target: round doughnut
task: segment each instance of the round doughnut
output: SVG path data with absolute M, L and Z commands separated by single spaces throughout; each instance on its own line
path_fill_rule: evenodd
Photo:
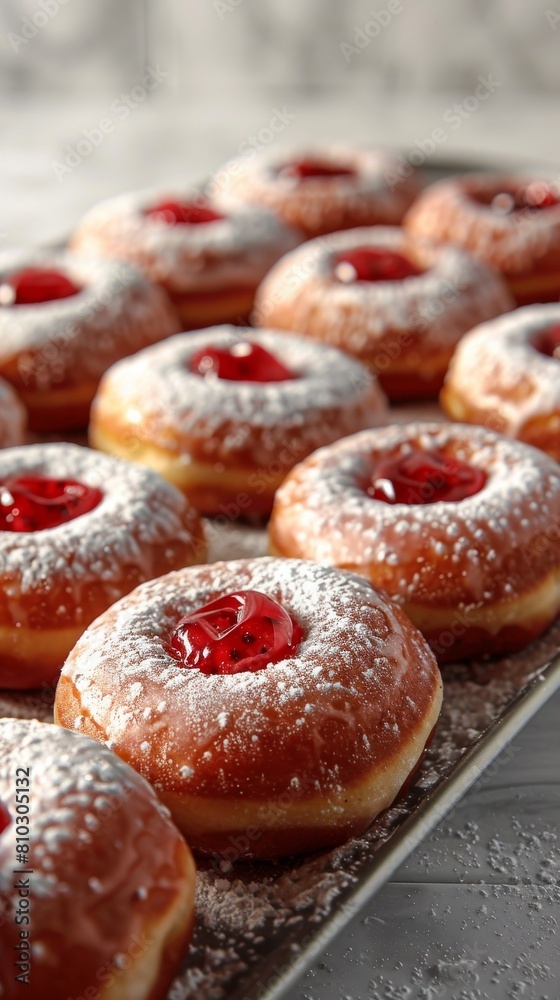
M 448 178 L 429 186 L 414 203 L 405 221 L 409 233 L 460 246 L 502 273 L 518 305 L 558 300 L 560 293 L 560 197 L 557 184 L 541 179 L 507 174 L 503 175 L 491 173 Z
M 559 615 L 560 599 L 560 467 L 544 454 L 483 429 L 465 425 L 412 424 L 363 432 L 320 450 L 295 468 L 277 493 L 269 530 L 270 551 L 276 555 L 312 559 L 359 573 L 399 603 L 430 643 L 441 662 L 487 653 L 504 653 L 517 650 L 541 633 Z
M 0 979 L 3 1000 L 95 997 L 95 1000 L 164 1000 L 192 932 L 194 909 L 195 867 L 190 851 L 149 785 L 113 753 L 89 739 L 48 724 L 28 720 L 0 719 L 0 911 L 2 927 L 0 938 Z
M 436 396 L 457 342 L 474 325 L 509 310 L 514 304 L 501 277 L 462 251 L 411 237 L 398 228 L 377 227 L 334 234 L 309 242 L 285 257 L 274 267 L 257 292 L 253 323 L 294 331 L 339 348 L 358 358 L 375 372 L 390 399 Z
M 251 156 L 243 155 L 226 164 L 218 174 L 212 189 L 216 191 L 216 204 L 231 208 L 258 206 L 273 210 L 285 223 L 298 229 L 309 239 L 331 232 L 363 226 L 398 225 L 419 191 L 419 185 L 414 174 L 406 178 L 399 177 L 398 165 L 391 154 L 385 151 L 346 145 L 336 145 L 308 150 L 273 151 Z
M 274 492 L 291 467 L 316 448 L 355 431 L 382 422 L 387 417 L 384 398 L 374 378 L 361 365 L 333 349 L 314 344 L 302 337 L 225 326 L 176 336 L 117 365 L 104 378 L 91 413 L 90 440 L 95 447 L 115 455 L 149 465 L 183 491 L 202 513 L 230 518 L 257 519 L 270 513 Z
M 241 857 L 268 858 L 329 848 L 363 832 L 378 813 L 389 806 L 416 766 L 435 725 L 441 705 L 441 681 L 435 661 L 423 638 L 400 610 L 356 576 L 304 562 L 261 558 L 213 564 L 175 573 L 141 587 L 104 614 L 79 641 L 65 665 L 56 696 L 55 713 L 58 722 L 106 743 L 152 782 L 193 848 L 235 860 Z
M 84 425 L 101 376 L 108 367 L 122 358 L 177 332 L 180 327 L 166 296 L 156 287 L 148 283 L 136 269 L 115 263 L 85 259 L 63 252 L 21 250 L 0 253 L 0 375 L 13 385 L 28 411 L 30 428 L 42 431 Z
M 0 448 L 10 447 L 23 444 L 25 440 L 26 425 L 27 421 L 25 408 L 18 397 L 16 393 L 6 381 L 0 378 Z
M 271 212 L 251 210 L 222 211 L 194 190 L 181 192 L 147 191 L 117 196 L 96 206 L 85 216 L 73 238 L 72 245 L 76 251 L 127 261 L 138 266 L 150 280 L 165 288 L 181 321 L 182 329 L 193 329 L 224 322 L 241 321 L 249 315 L 257 286 L 273 264 L 300 241 L 300 236 L 281 223 Z
M 449 369 L 441 396 L 442 406 L 449 416 L 459 421 L 484 425 L 538 448 L 560 461 L 560 305 L 552 303 L 521 308 L 508 315 L 479 326 L 466 336 L 458 347 Z
M 182 495 L 152 472 L 70 444 L 37 444 L 0 451 L 0 688 L 24 689 L 52 683 L 73 644 L 95 617 L 143 581 L 204 558 L 205 547 L 199 517 Z

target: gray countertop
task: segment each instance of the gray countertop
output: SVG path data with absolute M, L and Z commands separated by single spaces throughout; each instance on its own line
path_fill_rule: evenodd
M 514 741 L 491 772 L 397 873 L 293 992 L 296 1000 L 559 1000 L 560 941 L 557 935 L 560 792 L 558 726 L 560 696 L 556 696 Z M 278 141 L 290 146 L 314 137 L 335 139 L 343 121 L 345 137 L 396 145 L 406 150 L 437 126 L 456 95 L 440 95 L 423 102 L 387 95 L 339 94 L 320 101 L 288 94 L 261 96 L 229 93 L 214 103 L 188 105 L 171 91 L 138 108 L 60 180 L 53 167 L 105 114 L 115 94 L 88 100 L 48 103 L 13 103 L 0 109 L 3 149 L 0 167 L 2 206 L 0 241 L 3 245 L 48 242 L 68 232 L 91 202 L 122 189 L 201 178 L 236 150 L 243 138 L 266 124 L 279 102 L 295 115 Z M 560 112 L 556 101 L 541 99 L 538 104 L 518 94 L 500 93 L 448 136 L 442 154 L 496 159 L 528 157 L 550 162 L 556 154 Z
M 560 801 L 558 721 L 560 713 L 560 694 L 548 703 L 510 745 L 479 784 L 442 823 L 335 942 L 319 964 L 303 978 L 294 995 L 297 1000 L 507 1000 L 557 1000 L 560 995 L 560 942 L 556 929 L 560 915 L 558 877 L 560 846 L 558 836 Z

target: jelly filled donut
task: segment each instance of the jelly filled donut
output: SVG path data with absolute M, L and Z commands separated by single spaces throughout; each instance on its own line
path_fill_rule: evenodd
M 162 191 L 122 195 L 99 204 L 86 215 L 73 238 L 72 245 L 78 251 L 128 261 L 138 266 L 148 278 L 166 290 L 181 320 L 183 329 L 192 329 L 228 321 L 239 321 L 249 315 L 257 286 L 273 264 L 300 241 L 300 237 L 277 219 L 271 212 L 251 210 L 222 211 L 195 191 L 170 194 Z
M 383 151 L 343 145 L 290 153 L 276 151 L 250 157 L 243 155 L 227 164 L 216 176 L 217 202 L 228 207 L 251 205 L 271 209 L 286 223 L 299 229 L 307 239 L 335 231 L 363 226 L 399 224 L 418 193 L 419 186 L 414 176 L 399 180 L 393 156 Z
M 8 383 L 0 378 L 0 448 L 15 446 L 24 443 L 27 418 L 25 408 L 15 392 Z
M 138 588 L 94 623 L 70 654 L 57 689 L 55 716 L 59 723 L 105 742 L 152 782 L 193 848 L 223 854 L 231 860 L 241 857 L 267 858 L 332 847 L 365 830 L 377 814 L 390 805 L 419 760 L 437 720 L 441 703 L 441 681 L 435 660 L 426 643 L 402 612 L 358 577 L 310 563 L 260 558 L 221 563 L 178 572 Z
M 351 353 L 378 374 L 382 386 L 391 399 L 436 396 L 457 342 L 472 326 L 514 307 L 503 280 L 489 268 L 457 249 L 410 237 L 400 229 L 380 227 L 339 233 L 307 243 L 282 259 L 271 271 L 257 293 L 253 318 L 255 324 L 296 331 Z
M 204 546 L 199 518 L 181 494 L 151 472 L 73 445 L 49 444 L 7 449 L 0 452 L 0 688 L 26 689 L 52 682 L 73 644 L 95 617 L 141 582 L 204 558 Z
M 560 604 L 560 468 L 549 457 L 518 442 L 511 442 L 485 429 L 456 425 L 417 424 L 364 432 L 322 449 L 295 468 L 277 494 L 270 524 L 270 551 L 278 555 L 312 559 L 359 573 L 396 600 L 429 641 L 441 661 L 474 655 L 515 651 L 541 633 L 558 615 Z
M 71 254 L 42 251 L 6 251 L 0 255 L 0 373 L 17 391 L 28 411 L 31 428 L 44 431 L 86 424 L 91 403 L 101 376 L 107 368 L 121 358 L 177 332 L 180 327 L 165 295 L 156 287 L 148 283 L 136 269 L 124 265 L 84 259 Z
M 481 174 L 446 179 L 428 187 L 416 201 L 406 219 L 406 226 L 412 234 L 454 244 L 469 251 L 483 261 L 502 272 L 518 305 L 558 300 L 560 293 L 560 196 L 556 185 L 546 180 L 509 175 Z
M 191 936 L 194 913 L 195 867 L 189 849 L 149 785 L 113 753 L 89 739 L 48 724 L 28 720 L 0 719 L 0 904 L 3 924 L 0 939 L 0 981 L 2 1000 L 15 1000 L 24 996 L 32 1000 L 94 997 L 98 1000 L 163 1000 Z
M 441 396 L 442 407 L 454 419 L 468 423 L 481 424 L 537 447 L 560 462 L 560 304 L 545 304 L 521 308 L 510 314 L 475 328 L 460 344 L 451 364 Z
M 223 326 L 175 337 L 114 367 L 104 379 L 92 411 L 90 436 L 93 446 L 115 455 L 149 465 L 186 493 L 193 504 L 205 514 L 252 518 L 269 514 L 275 490 L 291 467 L 316 448 L 357 430 L 383 422 L 386 404 L 374 378 L 360 365 L 337 351 L 313 344 L 301 337 Z

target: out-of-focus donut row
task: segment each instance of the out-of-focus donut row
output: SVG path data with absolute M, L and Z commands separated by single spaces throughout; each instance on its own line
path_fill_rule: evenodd
M 0 253 L 0 552 L 0 688 L 52 690 L 57 725 L 0 719 L 0 993 L 9 1000 L 26 997 L 94 995 L 100 1000 L 162 1000 L 192 934 L 195 873 L 190 849 L 234 861 L 329 849 L 362 832 L 411 783 L 435 728 L 443 696 L 438 661 L 517 651 L 546 629 L 560 609 L 560 303 L 560 202 L 554 185 L 538 178 L 481 176 L 445 180 L 421 192 L 417 177 L 399 178 L 397 162 L 390 154 L 341 146 L 234 160 L 202 187 L 124 195 L 90 210 L 65 250 Z M 267 521 L 271 557 L 209 564 L 202 514 L 223 522 Z M 456 423 L 391 425 L 389 400 L 437 398 Z M 87 426 L 92 450 L 65 442 L 37 442 L 36 434 Z

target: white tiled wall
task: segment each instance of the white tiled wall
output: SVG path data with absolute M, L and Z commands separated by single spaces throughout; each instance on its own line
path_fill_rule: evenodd
M 304 91 L 327 85 L 369 87 L 373 89 L 464 90 L 476 84 L 477 76 L 491 71 L 509 87 L 539 91 L 560 89 L 560 0 L 0 0 L 0 79 L 3 89 L 118 92 L 119 87 L 133 86 L 148 65 L 157 59 L 172 76 L 175 87 L 190 100 L 226 89 L 290 86 Z

